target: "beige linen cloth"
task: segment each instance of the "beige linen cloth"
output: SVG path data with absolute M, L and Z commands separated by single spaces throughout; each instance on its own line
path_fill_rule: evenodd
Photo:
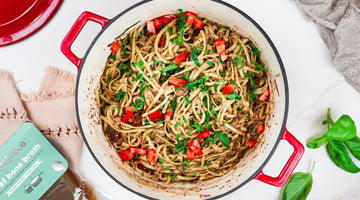
M 360 13 L 360 0 L 294 0 L 307 19 L 315 22 L 319 29 L 322 38 L 326 44 L 331 54 L 333 62 L 338 71 L 342 73 L 348 82 L 360 93 Z
M 13 74 L 7 71 L 0 70 L 0 133 L 0 146 L 17 130 L 24 121 L 31 121 L 64 156 L 69 163 L 70 170 L 74 172 L 77 168 L 81 151 L 82 142 L 82 138 L 79 131 L 76 119 L 75 108 L 75 85 L 76 79 L 75 75 L 69 72 L 58 69 L 54 67 L 47 67 L 46 72 L 41 83 L 39 90 L 31 93 L 27 96 L 18 93 L 14 79 Z

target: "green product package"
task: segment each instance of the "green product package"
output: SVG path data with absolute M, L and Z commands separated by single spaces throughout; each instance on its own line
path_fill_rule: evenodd
M 22 199 L 29 200 L 39 199 L 65 172 L 68 168 L 68 164 L 66 160 L 31 122 L 25 122 L 0 148 L 0 200 L 18 200 Z

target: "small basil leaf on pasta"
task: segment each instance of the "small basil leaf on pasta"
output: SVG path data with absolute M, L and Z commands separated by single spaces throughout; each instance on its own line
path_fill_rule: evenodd
M 220 141 L 225 147 L 229 148 L 229 143 L 230 139 L 228 137 L 226 133 L 222 132 L 214 132 L 214 134 L 218 137 Z

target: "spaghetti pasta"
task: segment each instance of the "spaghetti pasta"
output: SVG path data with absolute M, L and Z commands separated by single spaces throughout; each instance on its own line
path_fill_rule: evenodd
M 193 13 L 179 10 L 179 14 L 161 16 L 133 29 L 123 38 L 118 38 L 110 45 L 112 53 L 108 58 L 99 86 L 99 90 L 95 91 L 98 105 L 101 109 L 100 117 L 103 122 L 103 128 L 110 143 L 119 154 L 126 167 L 139 173 L 144 177 L 163 182 L 204 180 L 224 175 L 234 168 L 244 153 L 255 145 L 259 135 L 264 131 L 264 125 L 270 112 L 269 99 L 270 91 L 267 68 L 260 58 L 260 52 L 251 40 L 236 33 L 229 28 L 200 17 Z

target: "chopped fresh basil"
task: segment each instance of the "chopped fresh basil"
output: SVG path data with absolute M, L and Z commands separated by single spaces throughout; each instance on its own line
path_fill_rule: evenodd
M 126 95 L 126 92 L 121 90 L 117 93 L 117 98 L 116 96 L 117 101 L 119 101 L 123 99 Z
M 175 125 L 175 127 L 180 126 L 182 125 L 178 122 L 176 122 Z
M 142 71 L 144 68 L 144 62 L 141 60 L 135 63 L 132 63 L 132 66 L 136 67 L 134 66 L 139 66 L 139 67 Z
M 196 176 L 197 172 L 192 172 L 189 176 L 189 177 L 193 177 Z
M 115 109 L 119 110 L 118 106 L 116 106 L 110 109 L 111 110 L 115 110 Z
M 230 93 L 232 94 L 227 94 L 229 95 L 225 94 L 223 95 L 227 97 L 227 99 L 232 100 L 241 100 L 241 96 L 239 96 L 239 95 L 235 93 Z
M 186 153 L 186 151 L 188 147 L 187 142 L 188 144 L 188 139 L 186 138 L 182 141 L 180 141 L 180 134 L 176 134 L 175 137 L 176 135 L 176 139 L 177 143 L 175 144 L 175 148 L 178 150 L 174 152 L 179 152 Z
M 250 43 L 250 46 L 252 50 L 254 56 L 259 57 L 260 53 L 259 49 L 255 46 L 251 40 L 247 41 Z
M 236 60 L 235 58 L 236 63 L 236 67 L 239 71 L 244 65 L 241 65 L 244 59 L 244 57 L 240 57 L 240 56 L 236 54 L 235 57 L 236 55 Z
M 196 47 L 195 47 L 193 51 L 190 56 L 194 62 L 199 68 L 200 66 L 200 64 L 196 54 L 197 54 L 197 50 L 198 51 Z
M 229 143 L 230 139 L 228 137 L 226 133 L 222 132 L 216 132 L 215 130 L 214 134 L 218 137 L 220 141 L 225 147 L 229 148 Z
M 143 99 L 139 99 L 134 102 L 135 110 L 136 111 L 141 108 L 142 108 L 142 107 L 145 103 L 144 97 L 142 95 Z
M 171 27 L 167 25 L 168 29 L 168 32 L 171 37 L 172 34 L 172 28 Z
M 211 66 L 214 66 L 214 63 L 211 61 L 206 61 L 206 65 L 207 64 Z
M 193 82 L 189 83 L 186 83 L 183 87 L 187 88 L 188 89 L 193 90 L 196 88 L 194 87 L 200 86 L 198 87 L 204 88 L 205 84 L 206 81 L 209 80 L 209 76 L 204 76 L 198 79 Z
M 179 68 L 179 66 L 175 64 L 171 63 L 171 64 L 159 71 L 165 72 L 172 71 Z
M 142 78 L 143 74 L 138 74 L 136 78 L 135 78 L 130 81 L 137 81 Z

